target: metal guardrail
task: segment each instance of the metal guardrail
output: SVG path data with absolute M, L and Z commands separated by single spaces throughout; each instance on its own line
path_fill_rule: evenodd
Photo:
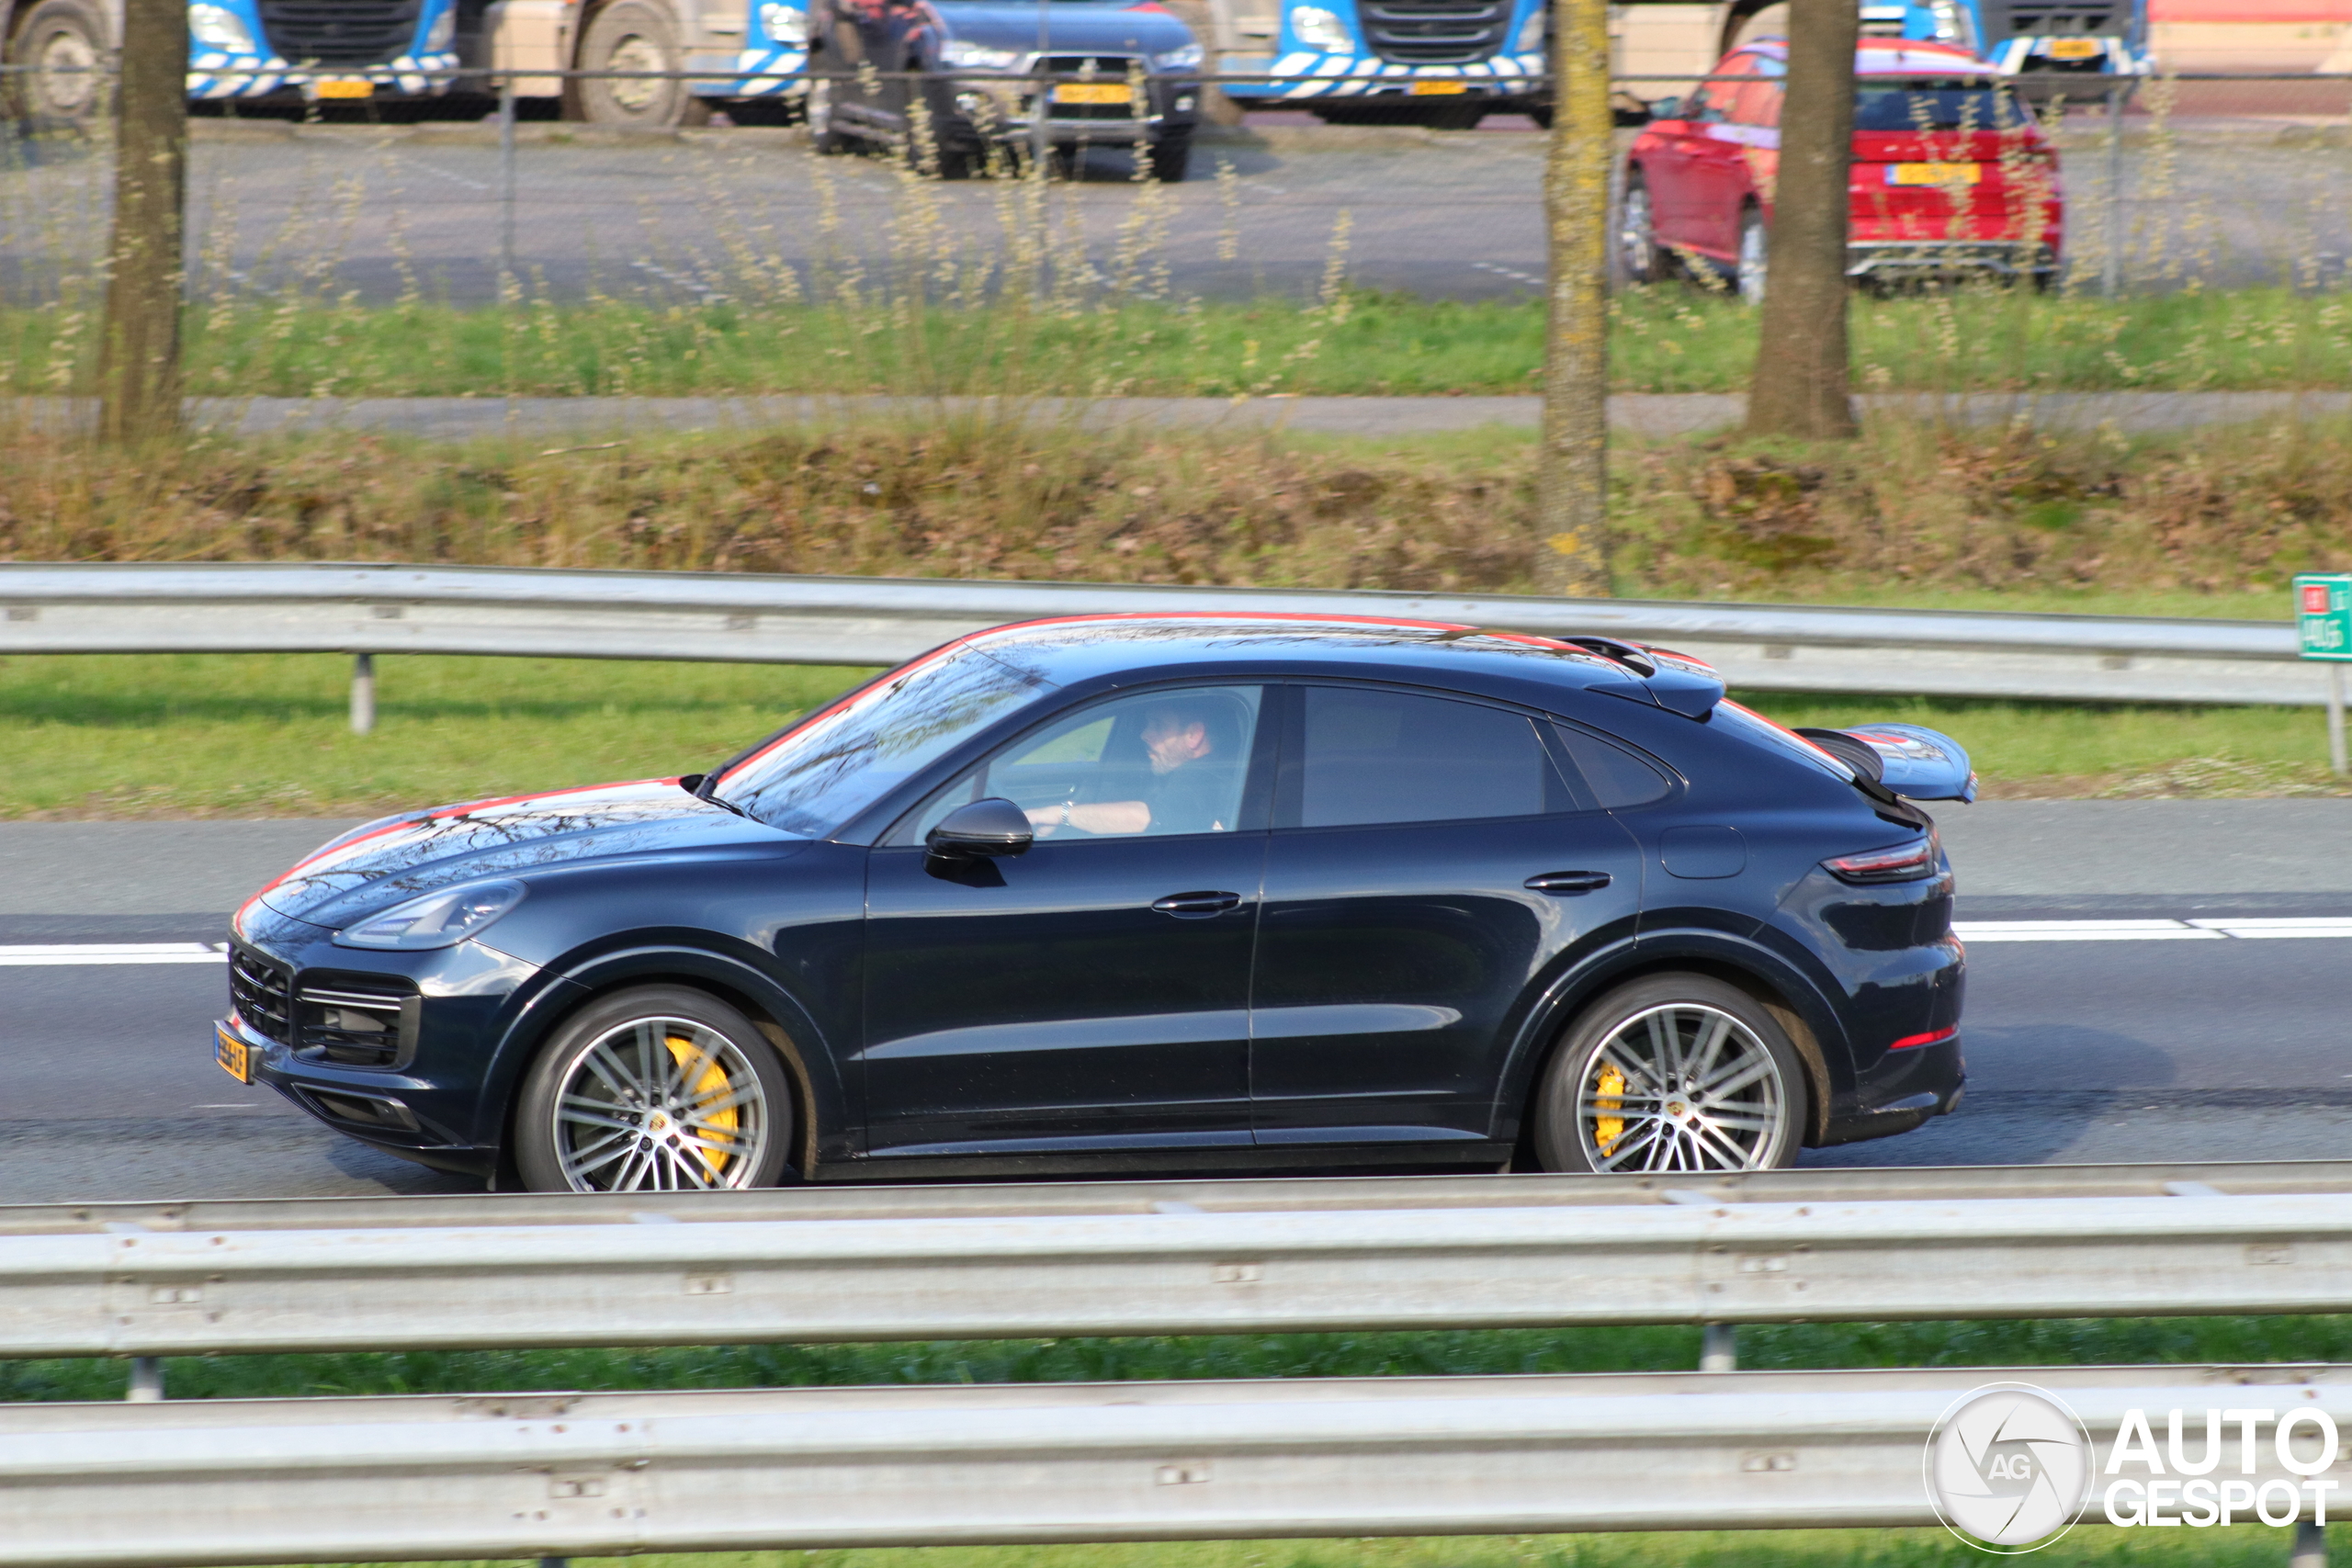
M 341 1224 L 333 1201 L 242 1206 L 278 1222 L 208 1224 L 207 1205 L 185 1207 L 166 1230 L 119 1218 L 121 1206 L 0 1210 L 0 1356 L 110 1355 L 1538 1326 L 1609 1324 L 2105 1316 L 2352 1311 L 2352 1166 L 2326 1163 L 2256 1170 L 2245 1167 L 2143 1168 L 2116 1192 L 1891 1200 L 1871 1196 L 1879 1172 L 1631 1189 L 1629 1181 L 1586 1193 L 1578 1178 L 1485 1178 L 1483 1194 L 1465 1184 L 1264 1182 L 1234 1207 L 1208 1184 L 1192 1184 L 1208 1201 L 1145 1197 L 1154 1187 L 1077 1185 L 1037 1206 L 1014 1188 L 965 1195 L 888 1189 L 837 1202 L 829 1192 L 404 1201 Z
M 90 1568 L 925 1544 L 1647 1529 L 1933 1526 L 1921 1464 L 1926 1435 L 1958 1394 L 2010 1375 L 2059 1393 L 2102 1447 L 2113 1443 L 2127 1413 L 2260 1403 L 2352 1422 L 2352 1368 L 2154 1368 L 1281 1381 L 609 1394 L 546 1394 L 11 1407 L 0 1447 L 9 1511 L 0 1563 Z M 2232 1481 L 2301 1483 L 2262 1442 Z
M 1736 688 L 2072 700 L 2324 705 L 2328 674 L 2299 660 L 2293 625 L 2279 623 L 1400 592 L 320 564 L 0 564 L 0 653 L 339 651 L 358 655 L 430 653 L 891 665 L 956 636 L 1007 622 L 1078 614 L 1197 612 L 1421 618 L 1545 634 L 1608 635 L 1669 645 L 1713 663 Z

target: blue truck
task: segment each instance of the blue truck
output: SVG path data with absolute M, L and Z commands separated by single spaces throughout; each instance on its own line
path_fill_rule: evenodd
M 556 100 L 567 118 L 651 129 L 695 123 L 723 104 L 740 119 L 784 118 L 807 58 L 806 6 L 794 0 L 191 0 L 188 86 L 192 98 L 287 102 L 398 100 L 491 91 L 493 81 L 512 80 L 520 97 Z M 120 36 L 122 0 L 0 0 L 0 61 L 20 68 L 3 78 L 10 118 L 36 129 L 74 129 L 98 116 L 107 101 L 103 67 Z M 696 73 L 693 79 L 565 78 L 564 72 Z
M 1223 92 L 1242 107 L 1296 107 L 1338 123 L 1402 123 L 1468 130 L 1489 113 L 1527 112 L 1548 120 L 1549 98 L 1537 84 L 1545 72 L 1546 0 L 1198 0 L 1213 45 L 1215 68 L 1225 74 L 1262 74 L 1263 82 L 1227 84 Z M 2096 93 L 2085 78 L 2138 77 L 2149 72 L 2146 0 L 1860 0 L 1865 34 L 1940 40 L 1964 47 L 2038 89 Z M 1640 100 L 1679 94 L 1747 38 L 1785 32 L 1786 6 L 1776 0 L 1633 0 L 1611 6 L 1612 69 L 1632 80 L 1620 106 L 1637 113 Z

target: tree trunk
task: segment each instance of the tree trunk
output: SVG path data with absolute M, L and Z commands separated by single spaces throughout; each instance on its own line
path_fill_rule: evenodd
M 1851 396 L 1848 315 L 1849 180 L 1853 128 L 1859 9 L 1855 0 L 1791 0 L 1789 66 L 1770 234 L 1769 280 L 1762 303 L 1758 352 L 1747 415 L 1747 433 L 1816 438 L 1850 438 L 1858 430 Z
M 1555 0 L 1550 57 L 1554 77 L 1555 111 L 1545 181 L 1549 259 L 1549 298 L 1543 435 L 1538 474 L 1536 578 L 1539 591 L 1555 595 L 1605 596 L 1610 591 L 1607 565 L 1607 455 L 1609 194 L 1615 152 L 1610 91 L 1607 0 Z
M 187 147 L 187 0 L 126 0 L 116 94 L 117 139 L 114 204 L 98 378 L 101 436 L 114 442 L 141 440 L 176 430 L 180 417 L 180 337 Z

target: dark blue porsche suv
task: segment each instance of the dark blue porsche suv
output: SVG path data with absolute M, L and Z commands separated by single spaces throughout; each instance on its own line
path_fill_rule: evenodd
M 1962 951 L 1950 931 L 1953 880 L 1920 798 L 1969 798 L 1968 759 L 1944 737 L 1901 726 L 1792 734 L 1730 701 L 1706 665 L 1606 637 L 1555 639 L 1434 623 L 1222 615 L 1076 617 L 963 637 L 814 712 L 709 773 L 472 803 L 386 818 L 335 840 L 258 893 L 237 914 L 220 1061 L 356 1138 L 430 1164 L 535 1190 L 666 1190 L 924 1176 L 1478 1166 L 1570 1171 L 1713 1170 L 1789 1165 L 1803 1148 L 1901 1133 L 1954 1107 L 1962 1092 Z

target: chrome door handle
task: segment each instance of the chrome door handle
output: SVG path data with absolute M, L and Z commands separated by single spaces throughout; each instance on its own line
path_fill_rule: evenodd
M 1550 894 L 1579 894 L 1598 890 L 1611 885 L 1611 874 L 1590 871 L 1564 871 L 1539 874 L 1527 878 L 1523 885 L 1527 889 Z
M 1242 901 L 1240 894 L 1226 891 L 1197 891 L 1173 894 L 1156 900 L 1150 907 L 1156 911 L 1180 918 L 1200 918 L 1220 914 L 1238 908 Z

